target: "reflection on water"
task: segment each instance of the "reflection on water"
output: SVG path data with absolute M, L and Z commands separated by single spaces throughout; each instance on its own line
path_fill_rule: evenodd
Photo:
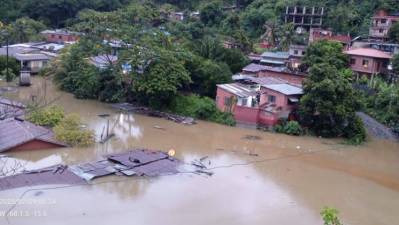
M 362 146 L 348 146 L 340 144 L 340 140 L 328 140 L 309 137 L 293 137 L 239 128 L 233 128 L 201 121 L 195 126 L 185 126 L 162 119 L 121 113 L 113 109 L 109 105 L 90 100 L 76 100 L 69 94 L 58 91 L 50 83 L 43 85 L 40 79 L 34 79 L 34 85 L 29 88 L 22 88 L 19 92 L 10 94 L 11 97 L 28 101 L 31 94 L 40 95 L 40 90 L 46 90 L 47 99 L 56 98 L 55 104 L 63 106 L 66 112 L 79 114 L 88 127 L 95 130 L 98 139 L 104 131 L 108 119 L 111 133 L 115 133 L 115 137 L 106 143 L 86 148 L 75 148 L 9 153 L 14 157 L 28 163 L 30 168 L 46 166 L 59 163 L 72 164 L 96 160 L 105 154 L 124 151 L 136 147 L 142 147 L 165 150 L 176 149 L 176 157 L 188 162 L 208 155 L 211 167 L 216 167 L 213 177 L 184 174 L 150 179 L 140 178 L 108 177 L 94 181 L 96 185 L 49 190 L 45 190 L 39 197 L 54 198 L 58 203 L 54 206 L 39 206 L 48 212 L 48 217 L 11 218 L 17 224 L 100 224 L 123 223 L 134 220 L 134 224 L 305 224 L 322 224 L 319 217 L 319 210 L 326 205 L 333 206 L 340 209 L 345 224 L 373 225 L 378 224 L 395 224 L 399 219 L 396 211 L 399 207 L 399 144 L 390 142 L 374 140 Z M 2 196 L 12 198 L 20 195 L 24 190 L 3 191 Z M 22 205 L 16 209 L 33 209 L 37 206 Z M 35 197 L 35 191 L 27 193 L 26 197 Z M 100 118 L 99 114 L 110 114 L 109 118 Z M 247 136 L 256 136 L 261 138 L 248 139 Z M 0 204 L 0 211 L 8 207 Z

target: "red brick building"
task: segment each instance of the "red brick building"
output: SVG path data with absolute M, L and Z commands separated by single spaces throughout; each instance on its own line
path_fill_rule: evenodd
M 46 30 L 41 32 L 41 34 L 45 37 L 47 42 L 56 43 L 61 43 L 74 42 L 78 41 L 81 34 L 77 32 L 73 32 L 65 30 Z

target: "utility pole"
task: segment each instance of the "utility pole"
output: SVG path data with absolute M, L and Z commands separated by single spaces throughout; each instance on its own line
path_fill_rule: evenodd
M 9 37 L 7 32 L 5 32 L 6 38 L 6 80 L 7 82 L 11 82 L 11 78 L 9 74 Z

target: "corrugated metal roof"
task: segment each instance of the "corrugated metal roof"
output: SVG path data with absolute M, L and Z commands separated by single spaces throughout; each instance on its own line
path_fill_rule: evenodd
M 101 55 L 97 56 L 91 57 L 90 58 L 89 60 L 91 64 L 99 68 L 105 68 L 111 65 L 109 64 L 111 63 L 115 63 L 118 59 L 118 57 L 113 55 Z
M 281 52 L 265 52 L 260 56 L 263 58 L 269 58 L 284 59 L 288 59 L 289 57 L 289 52 L 283 52 L 279 51 Z
M 46 61 L 50 59 L 47 55 L 39 53 L 34 53 L 36 54 L 31 53 L 27 53 L 21 54 L 17 53 L 15 56 L 16 59 L 20 61 Z
M 65 147 L 66 145 L 56 140 L 52 131 L 46 128 L 39 126 L 33 124 L 27 121 L 18 120 L 14 119 L 7 119 L 0 122 L 0 152 L 6 151 L 33 140 L 38 140 L 58 145 L 61 147 Z
M 255 91 L 236 83 L 233 83 L 229 84 L 224 84 L 216 85 L 219 87 L 237 96 L 241 97 L 245 97 L 254 96 L 257 94 L 256 91 Z
M 299 87 L 293 85 L 287 84 L 272 84 L 270 85 L 263 85 L 263 87 L 264 87 L 271 90 L 279 92 L 285 95 L 296 95 L 303 94 L 303 89 Z
M 243 71 L 252 72 L 259 72 L 263 70 L 267 69 L 267 66 L 262 65 L 254 63 L 252 63 L 246 66 L 242 69 Z

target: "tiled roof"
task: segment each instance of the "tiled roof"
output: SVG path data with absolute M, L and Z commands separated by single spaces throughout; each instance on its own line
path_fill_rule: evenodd
M 368 48 L 358 48 L 356 49 L 349 50 L 344 52 L 349 55 L 363 56 L 367 57 L 376 58 L 391 59 L 392 57 L 389 53 L 381 51 L 376 49 Z
M 15 119 L 8 119 L 0 122 L 0 152 L 6 151 L 33 140 L 39 140 L 45 142 L 54 144 L 62 147 L 66 146 L 66 145 L 56 140 L 52 131 L 43 127 L 35 125 L 29 122 Z

